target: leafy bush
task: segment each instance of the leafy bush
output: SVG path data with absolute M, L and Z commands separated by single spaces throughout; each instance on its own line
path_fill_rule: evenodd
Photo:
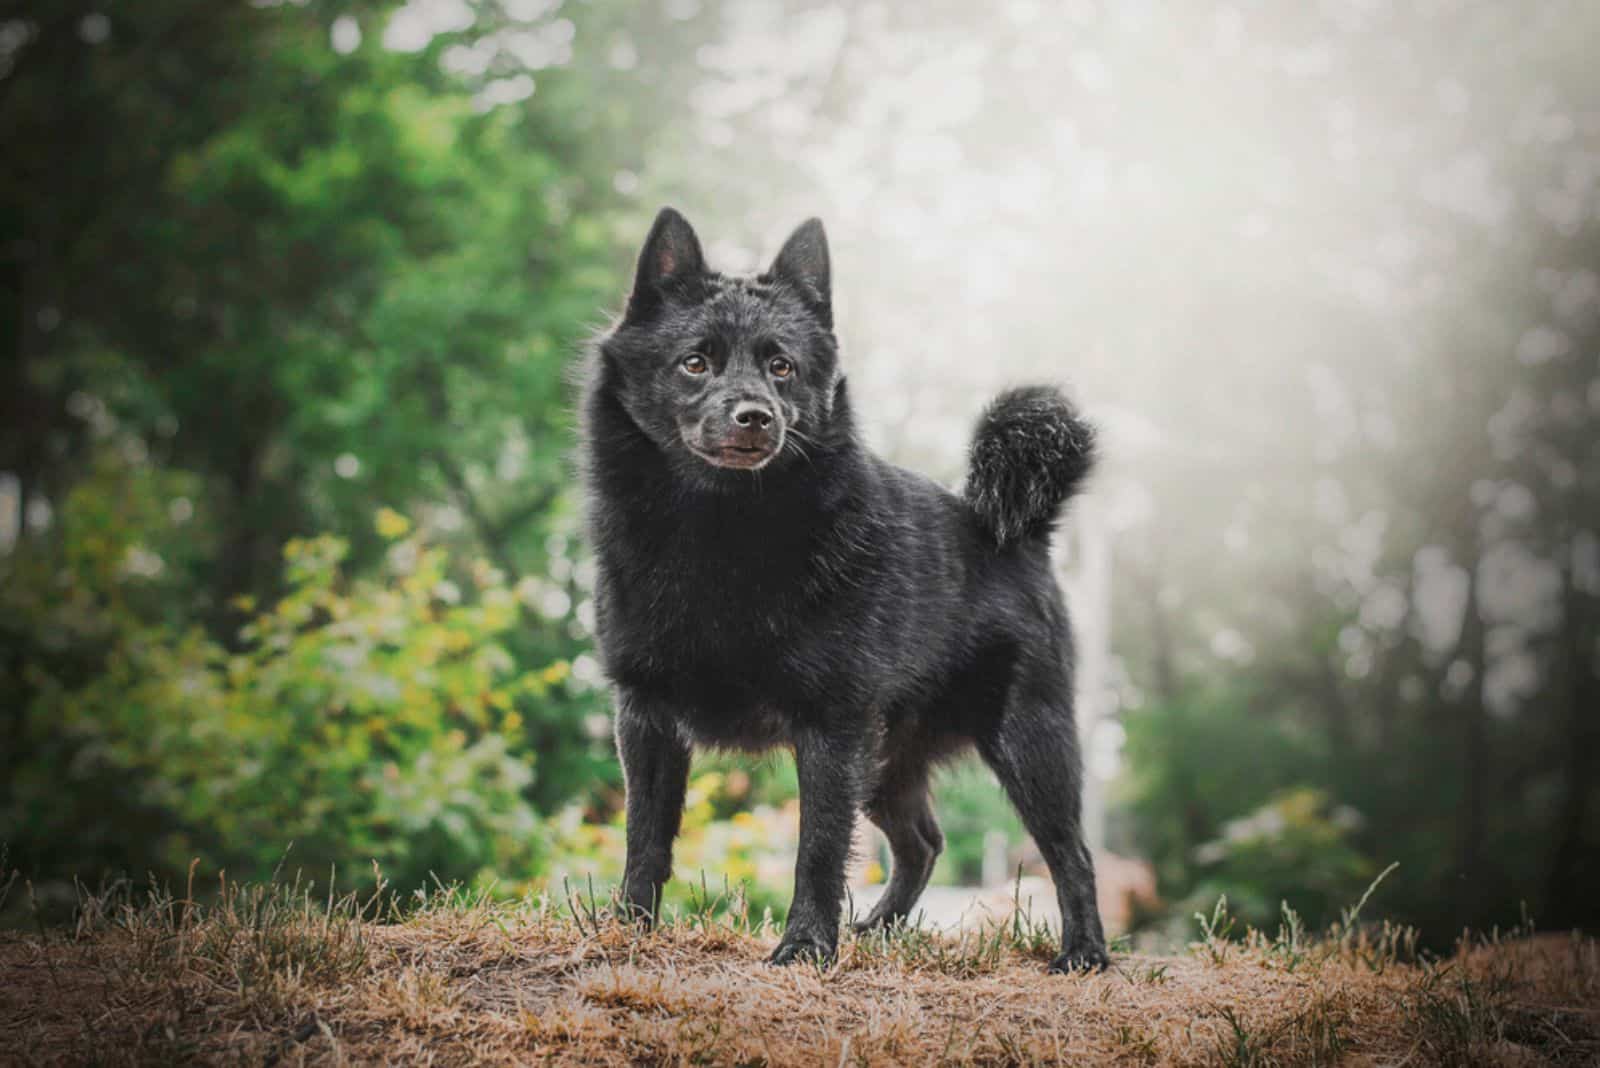
M 1176 912 L 1181 917 L 1211 907 L 1225 895 L 1231 911 L 1249 926 L 1268 930 L 1277 919 L 1285 902 L 1298 912 L 1318 917 L 1337 916 L 1339 909 L 1354 902 L 1375 873 L 1372 863 L 1352 846 L 1350 839 L 1362 821 L 1352 808 L 1332 805 L 1325 794 L 1307 786 L 1284 791 L 1247 815 L 1224 824 L 1218 837 L 1199 846 L 1193 858 L 1199 881 Z
M 270 872 L 292 841 L 293 866 L 321 872 L 376 862 L 396 887 L 420 885 L 431 875 L 531 880 L 537 873 L 544 827 L 529 797 L 536 761 L 525 741 L 524 722 L 569 676 L 566 661 L 522 671 L 503 643 L 523 618 L 523 605 L 498 571 L 478 563 L 464 585 L 451 580 L 447 553 L 410 536 L 408 520 L 388 509 L 378 513 L 378 532 L 391 543 L 383 567 L 371 578 L 353 578 L 341 566 L 347 542 L 331 536 L 291 540 L 284 549 L 286 592 L 268 607 L 242 599 L 235 607 L 251 617 L 231 647 L 196 625 L 154 617 L 138 606 L 142 584 L 160 581 L 162 554 L 144 543 L 159 523 L 141 521 L 137 508 L 96 519 L 120 498 L 102 485 L 69 500 L 63 525 L 70 532 L 57 559 L 13 560 L 4 595 L 9 616 L 28 620 L 34 649 L 58 655 L 23 657 L 26 668 L 5 678 L 7 694 L 25 699 L 13 726 L 22 744 L 0 827 L 19 863 L 45 869 L 86 830 L 105 838 L 128 830 L 131 812 L 145 840 L 135 868 L 177 873 L 195 856 L 242 876 Z
M 748 782 L 739 781 L 743 771 L 724 772 L 722 758 L 713 757 L 699 764 L 691 777 L 680 834 L 675 844 L 673 878 L 663 890 L 666 908 L 690 912 L 736 912 L 747 906 L 756 918 L 768 909 L 776 919 L 786 915 L 798 834 L 798 804 L 792 799 L 779 804 L 758 803 L 732 812 L 729 818 L 718 818 L 748 796 Z M 552 836 L 547 878 L 552 894 L 567 888 L 587 893 L 591 885 L 597 893 L 621 883 L 626 841 L 623 813 L 619 810 L 606 822 L 592 822 L 581 809 L 573 806 L 551 821 Z
M 1024 840 L 1026 833 L 1017 814 L 991 772 L 975 759 L 969 757 L 939 776 L 934 785 L 935 808 L 945 839 L 945 850 L 936 867 L 935 881 L 975 886 L 981 882 L 986 835 L 993 830 L 1004 833 L 1009 847 L 1015 847 Z
M 1327 763 L 1315 737 L 1296 730 L 1287 718 L 1258 712 L 1248 694 L 1221 690 L 1192 695 L 1181 702 L 1138 709 L 1124 717 L 1128 736 L 1124 777 L 1118 784 L 1134 852 L 1149 857 L 1157 870 L 1162 898 L 1174 904 L 1166 915 L 1175 931 L 1188 925 L 1194 912 L 1208 910 L 1223 894 L 1243 921 L 1265 929 L 1275 923 L 1284 900 L 1316 926 L 1326 924 L 1358 896 L 1378 867 L 1360 850 L 1360 814 L 1332 799 L 1338 796 L 1319 780 Z

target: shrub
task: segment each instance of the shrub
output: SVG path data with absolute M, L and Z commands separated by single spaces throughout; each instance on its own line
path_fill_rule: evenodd
M 194 856 L 243 877 L 271 872 L 292 842 L 292 866 L 323 874 L 334 864 L 363 873 L 374 860 L 397 888 L 420 885 L 430 877 L 531 879 L 537 872 L 544 827 L 529 798 L 536 760 L 524 741 L 523 721 L 568 675 L 566 661 L 523 671 L 502 643 L 524 614 L 516 594 L 491 567 L 473 566 L 469 583 L 451 581 L 448 554 L 411 536 L 406 518 L 385 509 L 376 524 L 390 544 L 384 565 L 372 578 L 352 578 L 342 567 L 347 542 L 331 536 L 292 540 L 284 548 L 286 591 L 273 605 L 235 604 L 248 619 L 230 647 L 193 624 L 153 616 L 134 605 L 144 575 L 113 563 L 141 551 L 138 521 L 94 522 L 80 511 L 65 518 L 73 535 L 56 561 L 14 561 L 5 592 L 9 608 L 27 613 L 36 645 L 57 648 L 58 656 L 25 656 L 27 678 L 6 678 L 8 692 L 26 697 L 17 729 L 29 758 L 12 781 L 0 829 L 21 865 L 72 872 L 71 862 L 116 854 L 91 847 L 71 856 L 73 836 L 108 837 L 134 829 L 140 869 L 179 873 Z M 68 851 L 52 865 L 48 852 Z

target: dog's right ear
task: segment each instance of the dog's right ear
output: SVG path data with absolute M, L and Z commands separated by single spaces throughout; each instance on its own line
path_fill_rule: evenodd
M 660 302 L 663 290 L 672 283 L 702 273 L 705 267 L 701 246 L 691 225 L 680 213 L 670 207 L 663 207 L 658 214 L 647 237 L 638 261 L 633 287 L 628 303 L 627 318 L 636 318 L 648 312 Z

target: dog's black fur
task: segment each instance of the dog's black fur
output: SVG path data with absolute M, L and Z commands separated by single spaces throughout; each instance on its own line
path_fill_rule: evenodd
M 800 836 L 793 905 L 774 963 L 834 954 L 854 821 L 861 808 L 885 832 L 894 854 L 890 886 L 861 928 L 906 918 L 927 882 L 943 840 L 928 798 L 930 769 L 973 744 L 997 775 L 1050 866 L 1064 919 L 1064 946 L 1052 969 L 1104 968 L 1108 961 L 1080 819 L 1081 771 L 1072 700 L 1072 647 L 1068 616 L 1049 567 L 1049 537 L 1058 512 L 1092 467 L 1093 435 L 1058 391 L 1044 387 L 1015 390 L 995 399 L 978 426 L 964 499 L 872 455 L 859 443 L 832 327 L 829 254 L 821 223 L 811 219 L 793 234 L 767 274 L 728 278 L 707 268 L 695 233 L 681 214 L 663 208 L 645 244 L 625 314 L 596 344 L 586 367 L 583 426 L 590 531 L 598 560 L 597 627 L 604 667 L 615 688 L 617 741 L 627 787 L 626 905 L 638 918 L 652 918 L 671 867 L 693 744 L 756 751 L 784 745 L 795 752 L 800 790 Z

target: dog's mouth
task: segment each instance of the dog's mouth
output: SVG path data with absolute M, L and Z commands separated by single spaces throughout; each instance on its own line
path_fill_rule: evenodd
M 756 470 L 766 465 L 776 454 L 777 448 L 773 446 L 742 446 L 726 444 L 711 448 L 706 448 L 691 444 L 691 449 L 701 458 L 714 466 L 742 470 Z

